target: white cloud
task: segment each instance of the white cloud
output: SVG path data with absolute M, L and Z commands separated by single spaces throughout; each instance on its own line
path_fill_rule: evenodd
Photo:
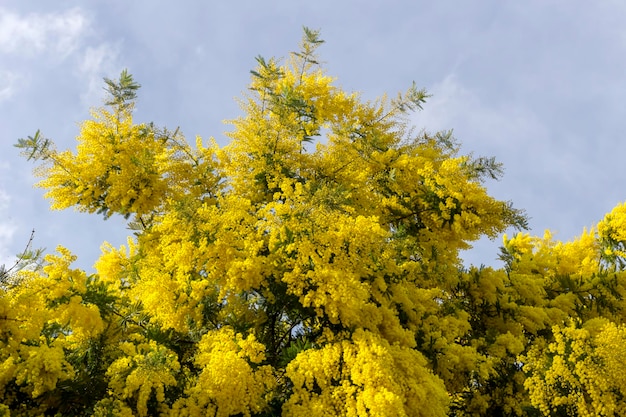
M 105 43 L 94 47 L 88 47 L 85 51 L 82 61 L 80 65 L 80 70 L 85 73 L 101 72 L 105 67 L 110 66 L 111 61 L 115 60 L 118 54 L 117 48 Z
M 475 91 L 462 85 L 454 75 L 449 75 L 432 87 L 429 92 L 433 95 L 424 106 L 424 110 L 416 114 L 415 121 L 417 126 L 424 127 L 429 131 L 454 129 L 455 134 L 462 143 L 465 150 L 470 151 L 504 154 L 514 151 L 530 152 L 532 147 L 533 152 L 537 152 L 549 145 L 549 131 L 540 118 L 529 108 L 513 102 L 487 102 Z
M 0 218 L 3 219 L 0 223 L 0 265 L 4 264 L 8 266 L 14 259 L 14 254 L 11 253 L 10 248 L 17 227 L 9 221 L 3 220 L 9 218 L 7 215 L 7 211 L 11 198 L 4 190 L 0 189 Z
M 84 52 L 79 67 L 80 75 L 86 79 L 87 88 L 81 96 L 81 100 L 88 106 L 92 106 L 102 100 L 103 94 L 102 88 L 103 84 L 102 77 L 113 77 L 118 69 L 119 46 L 108 43 L 103 43 L 93 47 L 87 47 Z
M 88 20 L 79 9 L 73 9 L 58 13 L 51 13 L 45 14 L 33 13 L 26 15 L 20 15 L 5 9 L 0 9 L 0 52 L 29 56 L 44 52 L 51 54 L 62 59 L 70 54 L 78 47 L 88 25 Z
M 20 89 L 27 88 L 29 84 L 46 73 L 41 71 L 41 61 L 71 66 L 73 72 L 80 81 L 81 100 L 86 106 L 98 105 L 102 97 L 102 76 L 110 76 L 119 70 L 117 63 L 120 49 L 119 43 L 108 41 L 104 42 L 97 40 L 97 29 L 91 26 L 95 22 L 81 9 L 75 8 L 57 12 L 20 14 L 11 10 L 0 7 L 0 103 L 14 97 Z
M 10 10 L 0 7 L 0 103 L 15 97 L 18 91 L 28 87 L 34 76 L 46 73 L 42 69 L 47 68 L 50 63 L 61 63 L 79 51 L 89 31 L 89 20 L 79 8 L 71 9 L 61 12 L 20 14 Z
M 8 99 L 12 97 L 16 91 L 18 85 L 22 77 L 17 73 L 13 71 L 4 70 L 0 69 L 0 102 Z

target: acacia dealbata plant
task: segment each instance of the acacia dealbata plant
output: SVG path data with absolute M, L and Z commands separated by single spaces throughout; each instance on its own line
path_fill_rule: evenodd
M 488 195 L 483 181 L 500 177 L 502 167 L 491 158 L 462 155 L 450 132 L 415 132 L 409 122 L 410 113 L 421 109 L 428 95 L 414 86 L 398 96 L 369 102 L 336 86 L 317 61 L 317 49 L 322 43 L 318 32 L 305 28 L 300 50 L 283 61 L 258 57 L 247 95 L 240 99 L 242 115 L 231 122 L 226 146 L 198 138 L 190 144 L 180 132 L 132 120 L 139 85 L 126 70 L 117 80 L 105 79 L 108 95 L 104 108 L 93 109 L 91 118 L 81 123 L 75 151 L 60 151 L 40 133 L 17 142 L 26 157 L 39 162 L 37 173 L 54 209 L 75 208 L 84 212 L 125 216 L 133 233 L 124 247 L 104 245 L 92 275 L 71 266 L 76 257 L 62 246 L 34 267 L 3 275 L 0 292 L 0 415 L 189 416 L 449 416 L 613 415 L 624 411 L 624 365 L 610 356 L 614 345 L 624 350 L 623 270 L 626 209 L 619 205 L 600 225 L 569 244 L 522 234 L 504 238 L 503 268 L 464 268 L 458 253 L 483 236 L 494 238 L 509 228 L 526 229 L 525 213 Z

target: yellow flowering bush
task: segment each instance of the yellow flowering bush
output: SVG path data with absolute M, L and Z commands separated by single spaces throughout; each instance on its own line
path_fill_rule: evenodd
M 241 334 L 235 334 L 231 328 L 224 328 L 206 335 L 200 340 L 195 362 L 201 371 L 186 389 L 185 396 L 175 403 L 173 409 L 174 415 L 188 416 L 205 415 L 225 416 L 238 415 L 250 416 L 263 412 L 275 386 L 275 378 L 271 367 L 266 365 L 257 366 L 265 360 L 264 346 L 257 342 L 253 334 L 244 339 Z
M 115 360 L 109 367 L 106 373 L 109 378 L 109 389 L 114 397 L 121 399 L 129 399 L 135 402 L 138 415 L 142 417 L 148 415 L 147 403 L 152 394 L 158 403 L 163 403 L 165 399 L 164 388 L 177 385 L 176 373 L 181 369 L 176 354 L 164 347 L 160 346 L 154 341 L 136 344 L 128 342 L 121 344 L 120 348 L 125 355 Z
M 320 416 L 327 415 L 364 416 L 433 416 L 444 415 L 448 396 L 442 383 L 426 366 L 426 362 L 419 352 L 398 344 L 392 345 L 372 332 L 357 330 L 352 336 L 351 340 L 343 340 L 328 344 L 318 349 L 311 349 L 301 352 L 287 367 L 286 374 L 293 384 L 293 393 L 285 405 L 284 411 L 289 415 L 299 416 L 303 415 Z
M 428 95 L 414 86 L 396 97 L 366 103 L 358 94 L 343 91 L 318 63 L 315 50 L 322 43 L 317 32 L 306 29 L 301 49 L 283 61 L 258 57 L 247 95 L 240 100 L 243 115 L 229 122 L 228 145 L 198 137 L 190 144 L 181 133 L 134 121 L 133 111 L 138 85 L 125 70 L 117 81 L 106 79 L 108 101 L 80 126 L 76 149 L 60 151 L 40 133 L 18 142 L 26 157 L 40 162 L 37 171 L 53 209 L 69 208 L 126 218 L 133 235 L 119 249 L 105 243 L 92 275 L 71 267 L 75 257 L 63 246 L 34 265 L 0 277 L 0 413 L 18 415 L 169 416 L 531 416 L 563 413 L 609 415 L 622 412 L 624 298 L 624 205 L 620 205 L 600 223 L 570 243 L 556 242 L 548 231 L 542 238 L 522 233 L 503 239 L 502 268 L 464 267 L 458 253 L 483 236 L 494 238 L 510 227 L 525 229 L 525 213 L 488 195 L 484 181 L 501 176 L 501 166 L 492 159 L 462 154 L 450 132 L 413 132 L 407 114 L 422 107 Z
M 554 326 L 554 341 L 542 348 L 536 346 L 529 352 L 527 369 L 532 375 L 524 382 L 530 393 L 531 402 L 545 415 L 557 415 L 561 414 L 585 416 L 608 416 L 623 415 L 626 411 L 624 400 L 626 393 L 626 370 L 621 353 L 626 342 L 626 327 L 609 322 L 599 329 L 590 330 L 573 326 L 562 327 Z

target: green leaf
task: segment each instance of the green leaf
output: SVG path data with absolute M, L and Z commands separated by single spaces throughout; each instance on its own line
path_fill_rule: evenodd
M 115 81 L 105 77 L 104 80 L 107 86 L 105 89 L 110 95 L 109 99 L 104 103 L 109 106 L 114 106 L 122 108 L 128 108 L 137 97 L 137 90 L 142 86 L 134 81 L 133 76 L 129 73 L 127 69 L 123 69 L 120 75 L 119 80 Z

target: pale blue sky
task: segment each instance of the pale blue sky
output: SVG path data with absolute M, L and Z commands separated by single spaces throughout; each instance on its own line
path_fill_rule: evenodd
M 405 90 L 413 81 L 433 94 L 423 111 L 412 116 L 416 129 L 453 129 L 465 152 L 495 157 L 506 166 L 503 180 L 487 184 L 492 194 L 528 211 L 533 234 L 542 234 L 546 227 L 555 231 L 558 239 L 569 240 L 603 217 L 614 205 L 625 200 L 626 110 L 626 2 L 569 0 L 385 1 L 177 1 L 41 1 L 3 0 L 0 6 L 0 256 L 4 261 L 23 248 L 33 227 L 36 231 L 35 245 L 52 249 L 60 243 L 80 256 L 77 265 L 90 269 L 104 240 L 119 246 L 127 234 L 123 221 L 71 212 L 50 212 L 40 190 L 32 188 L 31 164 L 19 158 L 13 142 L 40 129 L 63 149 L 74 145 L 78 122 L 88 117 L 89 108 L 103 103 L 102 76 L 114 77 L 127 67 L 142 85 L 136 118 L 172 128 L 179 126 L 188 138 L 212 136 L 225 144 L 223 120 L 239 115 L 235 100 L 246 88 L 255 55 L 283 57 L 297 48 L 303 25 L 321 30 L 326 43 L 319 54 L 340 87 L 361 92 L 368 99 Z M 474 264 L 496 264 L 498 242 L 482 242 L 466 259 Z

